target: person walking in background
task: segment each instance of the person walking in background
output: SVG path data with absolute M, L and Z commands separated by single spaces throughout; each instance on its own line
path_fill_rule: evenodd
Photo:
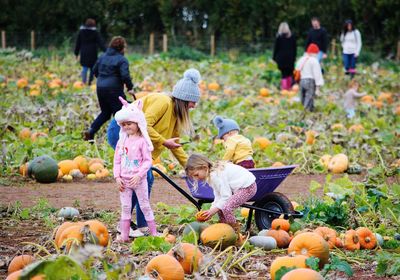
M 307 49 L 306 53 L 299 59 L 296 65 L 296 69 L 301 72 L 300 87 L 301 101 L 303 105 L 305 110 L 314 111 L 314 97 L 319 94 L 319 89 L 324 83 L 324 82 L 320 65 L 317 59 L 317 56 L 319 52 L 319 47 L 315 44 L 310 44 Z
M 305 49 L 306 49 L 306 51 L 310 44 L 315 44 L 319 47 L 319 51 L 317 55 L 318 62 L 321 63 L 323 59 L 327 58 L 328 37 L 327 30 L 323 27 L 321 27 L 319 19 L 317 17 L 313 17 L 311 20 L 312 27 L 309 31 L 307 37 Z
M 346 74 L 351 76 L 352 79 L 356 72 L 356 62 L 361 50 L 362 44 L 361 34 L 358 29 L 356 29 L 351 19 L 347 19 L 344 24 L 340 39 L 342 46 L 342 52 L 343 62 Z
M 297 50 L 296 37 L 292 34 L 288 24 L 286 22 L 282 22 L 279 26 L 277 35 L 274 46 L 273 55 L 273 60 L 276 62 L 281 73 L 281 90 L 289 90 L 292 85 L 292 77 L 296 56 Z
M 94 73 L 93 72 L 93 67 L 97 60 L 98 56 L 98 49 L 100 49 L 104 52 L 107 50 L 102 39 L 100 35 L 96 29 L 96 23 L 94 19 L 88 18 L 85 23 L 85 25 L 81 25 L 76 42 L 75 47 L 74 53 L 78 61 L 78 58 L 82 67 L 81 78 L 82 76 L 82 81 L 85 85 L 87 82 L 87 74 L 89 70 L 89 76 L 88 85 L 90 85 L 93 80 Z
M 126 48 L 126 42 L 124 38 L 120 36 L 117 36 L 112 38 L 108 48 L 104 54 L 100 56 L 93 69 L 94 74 L 97 78 L 96 90 L 101 112 L 91 125 L 89 130 L 84 133 L 84 139 L 88 141 L 93 139 L 96 132 L 100 129 L 102 125 L 110 119 L 115 113 L 121 109 L 122 105 L 119 99 L 120 96 L 126 99 L 124 92 L 124 84 L 130 93 L 132 93 L 133 85 L 130 77 L 128 60 L 123 56 Z

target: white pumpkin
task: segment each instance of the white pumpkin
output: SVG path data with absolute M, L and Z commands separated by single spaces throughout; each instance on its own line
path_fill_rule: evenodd
M 254 246 L 262 248 L 266 250 L 270 250 L 278 248 L 277 247 L 277 243 L 275 239 L 271 237 L 267 236 L 253 236 L 249 238 L 249 240 L 250 244 L 254 245 Z

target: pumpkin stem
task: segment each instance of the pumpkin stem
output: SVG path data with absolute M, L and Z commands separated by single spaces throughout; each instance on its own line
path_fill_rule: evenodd
M 353 236 L 353 241 L 355 244 L 359 243 L 359 237 L 356 235 Z
M 365 238 L 365 242 L 368 243 L 372 242 L 371 241 L 370 237 L 369 236 Z

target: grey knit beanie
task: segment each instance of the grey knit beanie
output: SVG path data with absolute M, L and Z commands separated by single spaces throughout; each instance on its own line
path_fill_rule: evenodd
M 177 82 L 173 89 L 172 96 L 176 98 L 181 100 L 194 102 L 198 102 L 200 98 L 200 93 L 198 84 L 201 78 L 201 76 L 198 70 L 192 68 L 185 71 L 182 79 Z
M 235 121 L 231 119 L 225 119 L 220 116 L 216 116 L 213 121 L 214 125 L 218 128 L 218 138 L 221 139 L 223 135 L 233 130 L 237 130 L 239 131 L 240 129 L 236 121 Z

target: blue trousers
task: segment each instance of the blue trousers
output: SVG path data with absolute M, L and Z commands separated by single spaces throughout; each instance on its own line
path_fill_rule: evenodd
M 83 66 L 82 67 L 82 71 L 81 73 L 82 81 L 85 85 L 87 81 L 87 73 L 89 70 L 89 80 L 88 85 L 90 85 L 94 78 L 94 74 L 91 67 Z
M 351 70 L 355 71 L 356 65 L 356 58 L 354 54 L 342 54 L 342 56 L 344 67 L 346 71 L 347 72 L 351 72 Z
M 114 118 L 113 118 L 108 127 L 107 132 L 107 140 L 111 147 L 115 150 L 119 138 L 119 134 L 120 128 Z M 132 197 L 132 207 L 131 212 L 136 206 L 136 215 L 137 225 L 139 228 L 148 226 L 143 213 L 140 208 L 135 192 L 133 192 Z M 150 197 L 150 193 L 154 182 L 154 178 L 151 168 L 147 173 L 147 179 L 148 187 L 149 199 Z

